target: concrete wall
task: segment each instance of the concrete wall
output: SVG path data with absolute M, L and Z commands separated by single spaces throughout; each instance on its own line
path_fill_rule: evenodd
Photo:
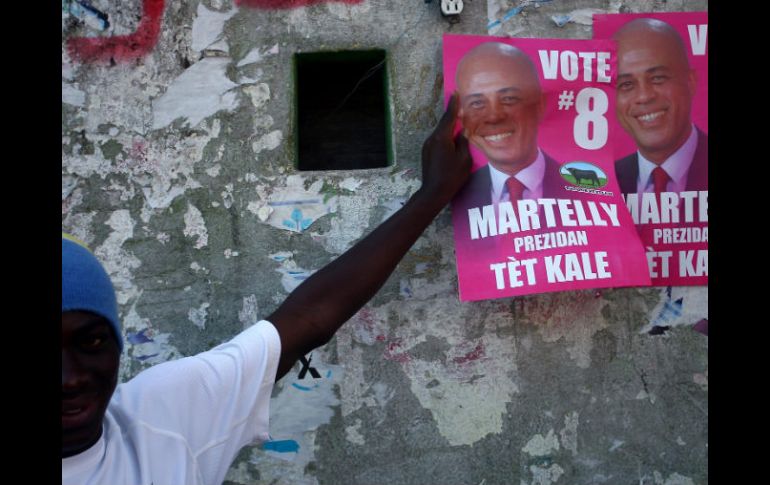
M 127 344 L 120 369 L 123 380 L 154 364 L 208 349 L 270 313 L 304 278 L 339 255 L 395 210 L 419 185 L 420 147 L 441 113 L 441 36 L 443 32 L 485 34 L 489 23 L 523 2 L 508 0 L 467 0 L 459 24 L 441 17 L 436 0 L 299 1 L 297 8 L 259 8 L 260 1 L 92 0 L 91 5 L 106 18 L 69 0 L 62 3 L 62 228 L 87 242 L 105 263 L 117 288 Z M 228 475 L 226 484 L 566 484 L 702 485 L 707 483 L 708 339 L 692 327 L 707 315 L 707 288 L 639 288 L 572 292 L 471 303 L 458 302 L 451 222 L 446 208 L 422 236 L 380 292 L 326 346 L 312 353 L 312 365 L 322 378 L 299 377 L 300 365 L 276 386 L 272 403 L 272 444 L 244 449 Z M 291 55 L 298 51 L 387 48 L 395 159 L 393 167 L 360 171 L 298 172 L 294 167 Z M 532 37 L 591 38 L 590 9 L 606 12 L 705 10 L 707 1 L 557 0 L 539 5 L 532 3 L 488 33 Z M 550 16 L 570 13 L 575 20 L 559 28 Z

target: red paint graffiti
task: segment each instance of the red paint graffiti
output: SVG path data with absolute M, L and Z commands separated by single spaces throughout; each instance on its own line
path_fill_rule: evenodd
M 129 35 L 106 37 L 82 37 L 69 39 L 67 43 L 68 52 L 72 58 L 84 63 L 99 62 L 123 62 L 133 60 L 142 57 L 151 51 L 157 42 L 159 36 L 164 6 L 164 0 L 143 0 L 143 11 L 141 19 L 136 31 Z
M 327 2 L 334 2 L 350 4 L 358 4 L 363 2 L 363 0 L 235 0 L 235 4 L 239 6 L 245 6 L 254 8 L 269 9 L 289 9 L 313 5 L 315 4 Z
M 387 346 L 383 353 L 383 357 L 387 360 L 394 361 L 400 363 L 405 363 L 411 361 L 411 357 L 407 351 L 400 352 L 403 345 L 402 339 L 398 338 L 390 342 Z
M 485 356 L 485 348 L 483 342 L 480 342 L 473 351 L 467 353 L 463 356 L 454 358 L 452 362 L 459 364 L 464 364 L 468 362 L 480 359 L 481 357 Z

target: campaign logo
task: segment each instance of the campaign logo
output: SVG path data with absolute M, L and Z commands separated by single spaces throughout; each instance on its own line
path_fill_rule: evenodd
M 598 167 L 587 162 L 577 161 L 564 163 L 560 169 L 560 174 L 562 178 L 572 185 L 585 188 L 600 188 L 604 186 L 608 183 L 608 178 L 604 171 Z

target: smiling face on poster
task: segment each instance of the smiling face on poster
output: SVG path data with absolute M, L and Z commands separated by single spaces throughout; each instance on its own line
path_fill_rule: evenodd
M 496 38 L 485 36 L 443 36 L 445 100 L 456 90 L 460 100 L 460 127 L 470 142 L 475 171 L 451 204 L 461 300 L 476 300 L 545 292 L 649 284 L 645 255 L 612 174 L 613 160 L 608 118 L 614 111 L 614 86 L 611 82 L 615 62 L 613 41 Z
M 683 13 L 617 14 L 595 16 L 594 37 L 616 40 L 618 48 L 616 110 L 609 124 L 622 128 L 613 131 L 615 151 L 615 171 L 620 187 L 647 253 L 651 278 L 654 285 L 703 285 L 708 283 L 708 64 L 707 42 L 708 21 L 707 11 Z

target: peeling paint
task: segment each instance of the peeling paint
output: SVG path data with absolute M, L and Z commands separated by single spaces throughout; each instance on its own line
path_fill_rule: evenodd
M 681 475 L 675 472 L 670 475 L 664 480 L 662 475 L 659 471 L 654 471 L 653 474 L 655 482 L 655 485 L 696 485 L 691 478 Z
M 195 127 L 203 120 L 220 111 L 234 111 L 239 105 L 237 94 L 235 90 L 239 85 L 228 78 L 225 71 L 231 60 L 225 57 L 206 57 L 188 68 L 170 84 L 164 94 L 152 102 L 153 129 L 160 129 L 166 127 L 179 118 L 185 118 L 188 126 Z
M 353 197 L 332 198 L 328 202 L 336 201 L 336 210 L 339 217 L 332 218 L 330 231 L 323 234 L 314 234 L 328 252 L 335 254 L 341 254 L 354 244 L 364 233 L 366 226 L 360 221 L 368 221 L 371 213 L 378 205 L 381 197 L 392 198 L 394 194 L 410 194 L 419 188 L 420 181 L 407 178 L 405 170 L 394 175 L 392 180 L 377 178 L 371 181 L 366 192 L 362 192 Z
M 526 299 L 524 305 L 524 313 L 528 321 L 535 322 L 537 329 L 545 342 L 555 342 L 564 339 L 568 345 L 567 350 L 571 359 L 581 368 L 588 368 L 590 364 L 590 352 L 593 346 L 593 334 L 609 326 L 600 310 L 606 303 L 600 298 L 596 298 L 594 292 L 589 290 L 547 294 L 541 295 L 536 299 Z
M 208 244 L 208 232 L 202 214 L 196 207 L 191 204 L 188 204 L 188 209 L 184 216 L 185 228 L 182 233 L 188 237 L 197 237 L 194 247 L 199 250 Z
M 200 3 L 197 10 L 197 15 L 194 20 L 192 26 L 192 39 L 191 48 L 199 52 L 211 46 L 216 42 L 222 40 L 223 30 L 225 22 L 238 12 L 236 8 L 223 12 L 219 12 L 210 10 Z
M 355 444 L 361 445 L 365 445 L 365 440 L 364 436 L 360 434 L 360 430 L 363 422 L 359 419 L 355 419 L 355 424 L 351 426 L 347 426 L 345 429 L 347 440 Z
M 211 167 L 205 170 L 205 171 L 209 176 L 214 177 L 218 177 L 221 169 L 221 166 L 218 164 L 216 164 Z
M 188 314 L 188 319 L 197 327 L 202 330 L 204 330 L 206 325 L 207 314 L 207 310 L 211 304 L 207 303 L 203 303 L 197 308 L 193 308 L 189 309 Z
M 102 263 L 110 277 L 116 292 L 117 300 L 120 305 L 126 304 L 132 299 L 140 294 L 140 290 L 135 285 L 133 279 L 133 271 L 141 266 L 141 260 L 121 247 L 125 242 L 133 237 L 134 223 L 128 210 L 119 210 L 112 213 L 106 223 L 113 231 L 101 245 L 95 249 L 94 253 Z
M 265 58 L 269 56 L 274 55 L 279 53 L 279 47 L 277 43 L 270 48 L 263 50 L 259 48 L 255 48 L 249 51 L 244 58 L 239 61 L 235 66 L 239 67 L 260 62 Z
M 238 311 L 238 316 L 239 320 L 243 327 L 245 329 L 250 326 L 257 323 L 259 320 L 259 309 L 256 295 L 253 294 L 243 298 L 242 309 Z
M 249 97 L 254 107 L 260 109 L 264 107 L 271 98 L 269 85 L 265 83 L 261 83 L 253 85 L 246 86 L 242 89 Z
M 283 133 L 279 130 L 275 130 L 273 131 L 262 136 L 262 137 L 252 144 L 252 148 L 255 154 L 258 154 L 263 151 L 268 150 L 273 150 L 279 147 L 283 139 Z
M 564 473 L 564 469 L 557 464 L 553 464 L 549 467 L 545 468 L 536 465 L 532 465 L 528 468 L 532 474 L 532 480 L 531 485 L 550 485 L 556 483 Z
M 532 456 L 547 456 L 560 449 L 559 441 L 552 428 L 545 437 L 543 435 L 539 434 L 534 435 L 521 450 Z
M 339 352 L 357 352 L 356 348 L 351 346 L 354 335 L 363 342 L 380 341 L 380 332 L 388 328 L 381 326 L 391 311 L 397 311 L 406 322 L 419 322 L 398 327 L 397 331 L 384 336 L 387 340 L 384 357 L 388 356 L 399 364 L 409 379 L 411 390 L 424 408 L 430 410 L 440 432 L 452 446 L 472 444 L 491 433 L 502 432 L 502 419 L 512 395 L 520 391 L 511 376 L 516 374 L 516 346 L 512 340 L 486 334 L 471 342 L 465 337 L 468 307 L 462 305 L 454 294 L 448 297 L 416 302 L 404 301 L 373 307 L 357 317 L 358 323 L 349 329 L 343 327 L 337 335 Z M 350 397 L 351 407 L 343 407 L 343 413 L 349 412 L 357 405 L 367 405 L 367 393 L 371 385 L 360 381 L 362 374 L 348 371 L 349 378 L 343 382 L 341 392 Z M 426 340 L 427 336 L 434 336 L 446 342 L 451 350 L 446 354 L 446 361 L 418 358 L 411 351 Z M 509 314 L 502 309 L 500 313 L 490 312 L 485 318 L 485 325 L 489 328 L 508 324 Z M 497 356 L 494 360 L 462 360 L 481 344 L 487 354 Z M 440 382 L 438 386 L 427 386 L 434 379 Z M 486 396 L 483 400 L 476 399 L 480 395 Z
M 573 456 L 577 456 L 578 452 L 577 447 L 577 430 L 579 423 L 579 414 L 576 412 L 572 412 L 564 416 L 564 428 L 560 431 L 561 445 L 572 452 Z
M 62 102 L 71 105 L 81 107 L 85 105 L 85 101 L 86 93 L 78 89 L 71 84 L 62 82 L 62 91 L 61 95 L 62 99 Z

